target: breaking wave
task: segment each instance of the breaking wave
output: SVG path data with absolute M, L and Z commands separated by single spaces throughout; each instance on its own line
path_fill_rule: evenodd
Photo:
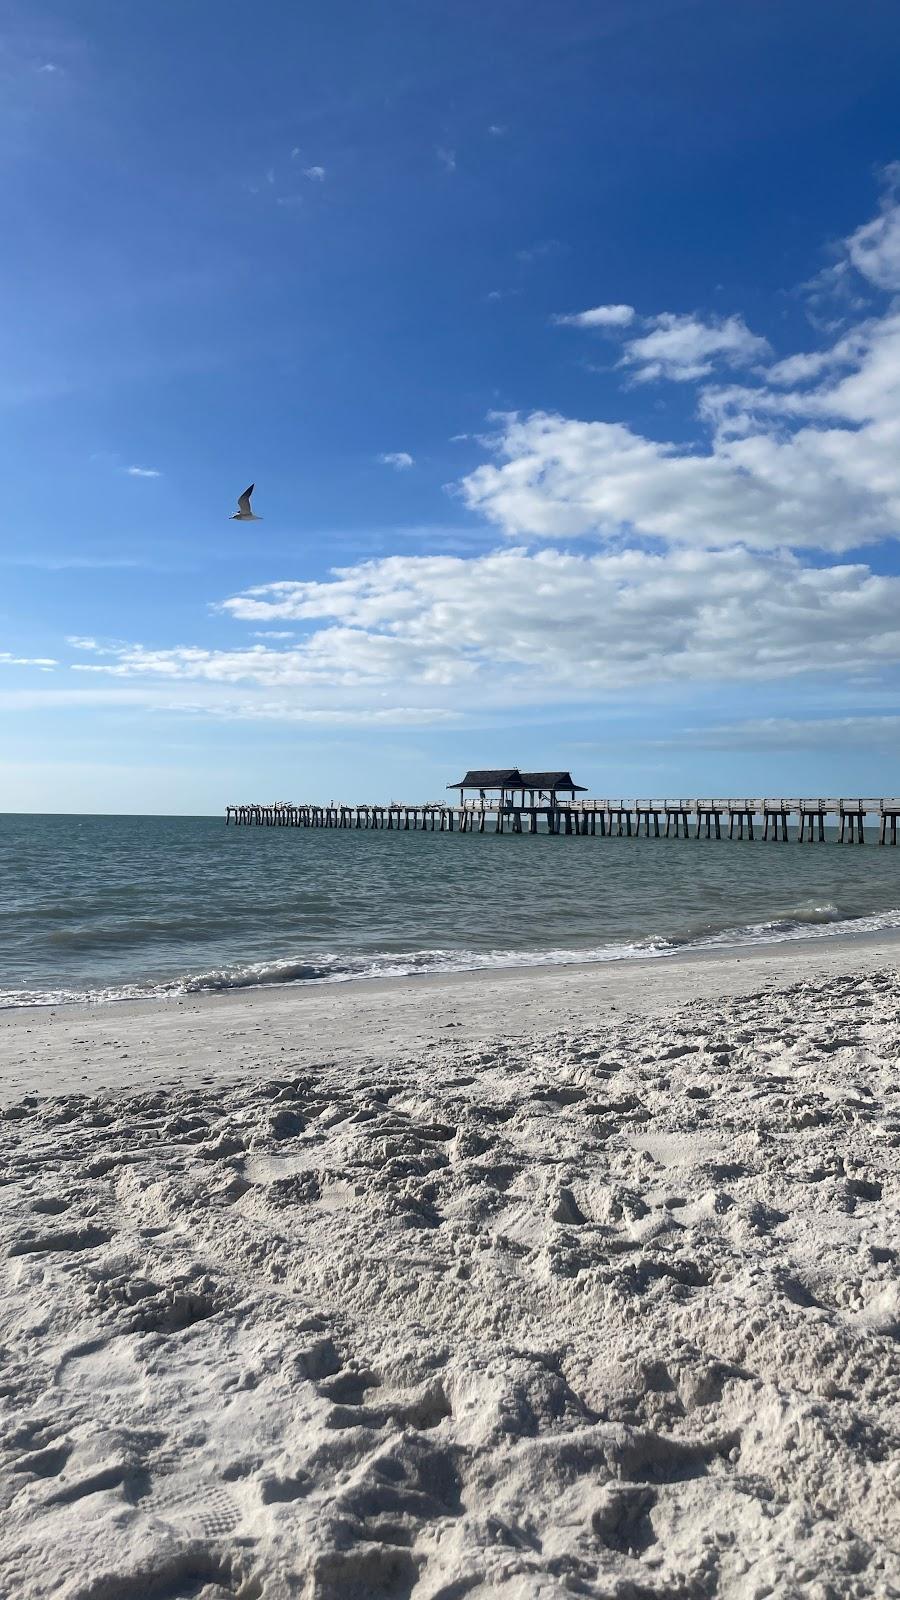
M 159 979 L 83 987 L 0 989 L 0 1009 L 34 1006 L 50 1007 L 229 993 L 237 990 L 310 984 L 314 985 L 448 973 L 656 959 L 816 938 L 845 937 L 900 931 L 900 908 L 855 915 L 831 903 L 810 903 L 780 912 L 768 920 L 733 926 L 700 925 L 679 938 L 649 937 L 580 947 L 482 950 L 443 948 L 354 954 L 325 952 L 292 960 L 273 960 L 226 966 Z

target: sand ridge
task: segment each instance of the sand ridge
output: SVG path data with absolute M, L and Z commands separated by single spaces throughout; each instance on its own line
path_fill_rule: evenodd
M 841 1600 L 900 1594 L 900 1333 L 896 1225 L 900 1169 L 900 1036 L 894 971 L 690 1004 L 680 1010 L 481 1045 L 448 1040 L 415 1058 L 306 1066 L 236 1084 L 24 1099 L 6 1108 L 0 1341 L 4 1354 L 0 1587 L 4 1593 L 74 1600 L 301 1597 L 305 1600 L 539 1600 L 563 1594 L 653 1600 L 778 1596 Z

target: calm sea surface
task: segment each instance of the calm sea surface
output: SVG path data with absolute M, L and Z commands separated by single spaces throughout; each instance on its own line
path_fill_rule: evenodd
M 776 940 L 900 927 L 900 850 L 847 846 L 537 836 L 235 829 L 214 818 L 65 817 L 0 815 L 0 1006 L 120 998 L 369 976 L 669 954 L 685 946 L 737 946 Z

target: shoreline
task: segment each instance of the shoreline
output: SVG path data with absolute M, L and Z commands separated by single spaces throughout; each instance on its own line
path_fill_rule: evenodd
M 201 987 L 203 980 L 218 974 L 199 970 L 182 976 L 146 978 L 147 989 L 140 990 L 141 979 L 133 980 L 139 992 L 128 993 L 126 981 L 85 994 L 59 987 L 46 992 L 59 997 L 8 1002 L 5 996 L 27 991 L 0 988 L 0 1017 L 7 1011 L 40 1012 L 65 1009 L 164 1003 L 202 997 L 213 999 L 230 994 L 358 983 L 391 982 L 539 971 L 556 968 L 599 968 L 661 961 L 714 959 L 804 944 L 900 939 L 900 923 L 881 923 L 880 916 L 900 916 L 900 910 L 795 922 L 793 931 L 764 938 L 730 938 L 731 929 L 703 938 L 649 938 L 597 946 L 552 946 L 482 952 L 469 948 L 455 952 L 438 950 L 375 951 L 366 959 L 357 953 L 356 960 L 384 961 L 384 970 L 340 968 L 301 976 L 290 976 L 292 968 L 311 967 L 327 957 L 278 958 L 222 968 L 235 974 L 235 981 Z M 470 965 L 419 966 L 399 971 L 404 962 L 428 955 L 455 955 L 472 960 Z M 272 972 L 272 976 L 239 981 L 237 974 L 254 970 Z M 778 919 L 764 925 L 747 925 L 743 932 L 752 933 L 755 926 L 776 927 Z
M 0 1013 L 0 1106 L 23 1094 L 53 1094 L 232 1080 L 286 1066 L 308 1067 L 339 1058 L 354 1062 L 394 1059 L 452 1041 L 467 1044 L 584 1029 L 628 1013 L 647 1018 L 702 1000 L 708 1001 L 860 972 L 900 969 L 900 931 L 779 940 L 772 943 L 613 961 L 485 969 L 320 983 L 275 984 L 207 993 L 105 1003 L 11 1008 Z

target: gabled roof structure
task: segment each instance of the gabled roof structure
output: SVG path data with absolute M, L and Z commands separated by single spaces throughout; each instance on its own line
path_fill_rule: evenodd
M 547 791 L 586 792 L 585 787 L 576 784 L 568 771 L 523 772 L 516 768 L 504 769 L 473 769 L 468 771 L 463 779 L 447 785 L 447 789 L 543 790 Z
M 522 786 L 527 789 L 562 790 L 573 792 L 586 792 L 585 786 L 578 785 L 572 780 L 571 775 L 568 771 L 545 771 L 543 772 L 521 772 L 520 777 Z
M 517 768 L 507 769 L 479 769 L 469 770 L 463 779 L 455 783 L 448 784 L 446 788 L 481 788 L 488 789 L 513 788 L 520 784 L 520 774 Z

